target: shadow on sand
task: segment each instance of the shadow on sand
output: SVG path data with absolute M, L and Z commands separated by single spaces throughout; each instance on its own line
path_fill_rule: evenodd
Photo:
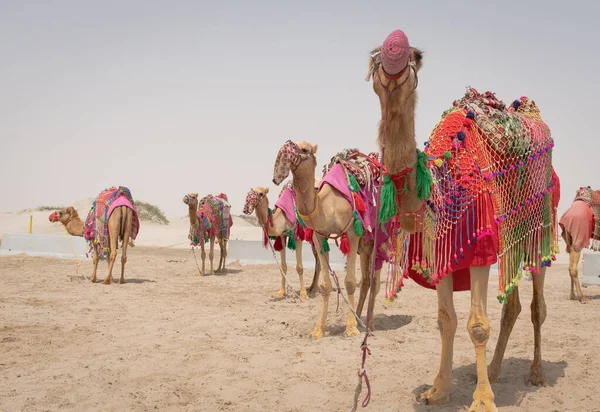
M 524 398 L 529 394 L 538 391 L 540 387 L 526 385 L 525 379 L 529 374 L 531 359 L 512 358 L 504 359 L 498 383 L 492 385 L 492 389 L 495 395 L 495 403 L 497 407 L 514 406 L 519 406 Z M 450 396 L 450 402 L 440 407 L 440 411 L 464 411 L 472 404 L 472 393 L 475 389 L 477 377 L 475 363 L 463 366 L 453 369 L 453 390 Z M 556 362 L 543 361 L 548 386 L 553 387 L 559 379 L 565 376 L 565 370 L 568 364 L 564 361 Z M 432 386 L 430 385 L 420 385 L 412 391 L 415 398 Z M 413 409 L 417 411 L 429 411 L 433 407 L 414 402 Z M 437 374 L 437 362 L 435 362 L 435 368 Z M 432 375 L 431 380 L 436 376 Z

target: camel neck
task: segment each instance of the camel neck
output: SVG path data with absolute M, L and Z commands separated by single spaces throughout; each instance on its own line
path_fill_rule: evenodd
M 314 172 L 315 167 L 305 167 L 300 170 L 300 168 L 293 173 L 293 186 L 296 193 L 297 201 L 297 207 L 300 214 L 305 215 L 309 215 L 315 210 L 316 204 L 316 196 Z
M 73 236 L 79 236 L 83 237 L 84 233 L 84 223 L 77 217 L 75 217 L 65 224 L 65 227 L 68 233 Z
M 417 158 L 416 151 L 415 129 L 414 122 L 414 98 L 408 97 L 409 101 L 406 108 L 402 108 L 392 100 L 387 112 L 387 119 L 385 112 L 386 108 L 382 106 L 382 120 L 379 126 L 379 141 L 381 146 L 384 142 L 384 127 L 386 127 L 385 146 L 385 156 L 384 163 L 389 174 L 397 174 L 408 168 L 414 167 Z M 387 126 L 384 125 L 387 120 Z

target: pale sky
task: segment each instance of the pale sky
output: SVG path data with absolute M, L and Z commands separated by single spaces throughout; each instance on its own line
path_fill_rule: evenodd
M 471 86 L 482 92 L 490 90 L 507 103 L 524 94 L 536 100 L 555 140 L 554 163 L 562 185 L 561 213 L 571 204 L 575 189 L 584 184 L 600 189 L 600 139 L 594 122 L 599 119 L 600 73 L 600 3 L 589 1 L 552 2 L 548 1 L 491 2 L 475 1 L 257 1 L 0 1 L 0 211 L 7 212 L 48 204 L 69 204 L 96 195 L 107 186 L 129 186 L 134 198 L 157 204 L 171 217 L 180 217 L 188 212 L 181 198 L 188 192 L 228 194 L 235 214 L 240 214 L 247 191 L 254 186 L 270 186 L 273 196 L 278 192 L 271 182 L 275 154 L 287 138 L 318 143 L 318 169 L 338 151 L 355 146 L 365 152 L 376 150 L 377 124 L 380 118 L 379 103 L 370 83 L 365 82 L 369 51 L 395 29 L 405 30 L 411 44 L 425 51 L 418 90 L 417 139 L 420 149 L 443 112 Z

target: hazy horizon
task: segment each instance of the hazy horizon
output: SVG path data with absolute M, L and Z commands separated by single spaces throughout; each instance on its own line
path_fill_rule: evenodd
M 354 1 L 320 3 L 312 0 L 301 3 L 180 1 L 176 2 L 111 1 L 85 6 L 76 1 L 59 1 L 41 5 L 25 1 L 0 1 L 0 134 L 1 212 L 10 212 L 50 204 L 69 205 L 111 186 L 128 186 L 134 198 L 158 205 L 170 218 L 185 215 L 184 193 L 228 193 L 234 214 L 241 214 L 246 193 L 253 186 L 269 186 L 271 204 L 279 191 L 271 182 L 276 151 L 288 139 L 319 143 L 317 172 L 339 150 L 356 146 L 364 152 L 376 150 L 377 125 L 380 118 L 379 101 L 366 77 L 369 52 L 394 29 L 404 29 L 411 43 L 425 52 L 419 80 L 415 135 L 420 149 L 442 114 L 470 85 L 482 92 L 489 90 L 508 103 L 522 95 L 534 98 L 555 139 L 554 166 L 561 180 L 560 214 L 570 205 L 577 187 L 587 185 L 600 189 L 600 165 L 593 126 L 600 87 L 595 78 L 600 69 L 600 58 L 597 53 L 600 28 L 596 22 L 600 5 L 576 1 L 561 5 L 538 1 L 488 5 L 477 2 L 380 2 L 376 6 Z

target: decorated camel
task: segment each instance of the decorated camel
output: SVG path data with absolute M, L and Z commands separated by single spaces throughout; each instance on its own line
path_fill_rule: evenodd
M 387 173 L 382 191 L 380 223 L 396 216 L 402 233 L 397 243 L 404 273 L 423 286 L 438 290 L 438 320 L 442 343 L 440 368 L 432 387 L 417 398 L 430 404 L 448 403 L 452 384 L 453 345 L 457 322 L 453 301 L 453 291 L 471 290 L 471 309 L 467 329 L 475 348 L 477 368 L 477 383 L 470 411 L 495 411 L 494 396 L 489 382 L 497 380 L 508 339 L 520 310 L 518 283 L 524 272 L 533 274 L 533 297 L 531 308 L 535 347 L 533 361 L 527 382 L 546 385 L 541 355 L 541 327 L 547 314 L 543 290 L 546 267 L 550 265 L 557 250 L 556 209 L 559 200 L 558 179 L 552 168 L 552 137 L 534 101 L 523 96 L 508 107 L 489 92 L 482 94 L 471 88 L 445 112 L 429 138 L 424 152 L 417 151 L 414 130 L 414 109 L 416 101 L 417 75 L 422 59 L 422 52 L 410 47 L 406 35 L 400 29 L 390 34 L 383 44 L 371 53 L 369 75 L 381 103 L 382 119 L 379 129 L 379 140 Z M 486 362 L 486 347 L 491 330 L 486 313 L 489 270 L 499 257 L 499 300 L 504 303 L 500 334 L 493 361 L 488 369 Z
M 108 284 L 113 283 L 112 271 L 116 259 L 119 239 L 122 243 L 120 284 L 124 283 L 124 272 L 127 259 L 127 247 L 129 242 L 135 240 L 139 231 L 139 220 L 132 196 L 128 188 L 121 186 L 109 188 L 100 193 L 93 203 L 85 222 L 81 221 L 75 207 L 69 207 L 52 213 L 49 217 L 50 222 L 61 222 L 71 236 L 82 236 L 87 240 L 93 253 L 94 270 L 90 282 L 95 283 L 99 259 L 110 253 L 108 271 L 103 283 Z
M 567 211 L 561 217 L 559 223 L 561 230 L 561 234 L 566 244 L 566 250 L 569 255 L 569 272 L 571 279 L 571 288 L 570 299 L 574 300 L 578 299 L 575 293 L 576 288 L 579 301 L 583 304 L 589 300 L 584 296 L 578 277 L 578 266 L 582 250 L 586 248 L 596 251 L 600 251 L 600 190 L 595 191 L 589 187 L 581 187 L 577 192 L 574 201 Z
M 210 263 L 210 276 L 215 274 L 213 267 L 215 238 L 217 239 L 220 249 L 220 257 L 217 272 L 225 271 L 225 267 L 227 252 L 227 244 L 230 233 L 230 229 L 233 224 L 232 218 L 230 212 L 230 205 L 226 195 L 221 193 L 218 196 L 208 195 L 198 201 L 198 193 L 191 193 L 184 196 L 183 201 L 189 208 L 190 229 L 188 237 L 191 242 L 191 247 L 201 246 L 202 269 L 201 273 L 205 275 L 205 266 L 206 254 L 204 244 L 210 241 L 209 257 Z
M 341 240 L 340 249 L 347 256 L 346 275 L 344 283 L 348 297 L 349 308 L 345 332 L 346 336 L 358 335 L 357 322 L 353 312 L 355 305 L 354 295 L 356 288 L 355 268 L 357 252 L 359 253 L 363 276 L 368 273 L 374 248 L 372 232 L 375 228 L 373 201 L 373 193 L 378 187 L 375 160 L 355 150 L 349 150 L 338 154 L 326 168 L 324 176 L 315 189 L 315 177 L 317 145 L 312 145 L 304 141 L 294 142 L 288 140 L 279 151 L 274 168 L 273 183 L 279 185 L 286 179 L 291 171 L 293 178 L 293 188 L 297 198 L 298 219 L 306 228 L 306 238 L 312 239 L 320 261 L 319 287 L 322 295 L 322 305 L 320 317 L 311 335 L 315 338 L 321 338 L 326 330 L 327 320 L 328 302 L 332 287 L 328 266 L 329 239 Z M 387 260 L 385 244 L 387 237 L 381 229 L 375 262 L 378 276 L 384 260 Z M 367 291 L 361 288 L 359 304 L 364 301 Z M 368 328 L 374 329 L 372 319 Z
M 280 299 L 286 295 L 286 280 L 285 275 L 287 275 L 286 248 L 296 252 L 296 269 L 300 283 L 300 297 L 307 299 L 308 297 L 303 278 L 302 252 L 305 235 L 304 229 L 298 221 L 296 213 L 296 195 L 290 182 L 283 187 L 273 210 L 269 208 L 268 194 L 269 189 L 265 187 L 255 187 L 248 193 L 243 210 L 243 214 L 250 215 L 254 210 L 260 226 L 263 230 L 263 245 L 267 247 L 270 237 L 274 242 L 273 249 L 280 252 L 282 273 L 281 280 L 281 287 L 273 296 Z M 315 291 L 318 278 L 317 274 L 319 270 L 319 261 L 316 251 L 313 247 L 316 266 L 312 284 L 308 291 Z

